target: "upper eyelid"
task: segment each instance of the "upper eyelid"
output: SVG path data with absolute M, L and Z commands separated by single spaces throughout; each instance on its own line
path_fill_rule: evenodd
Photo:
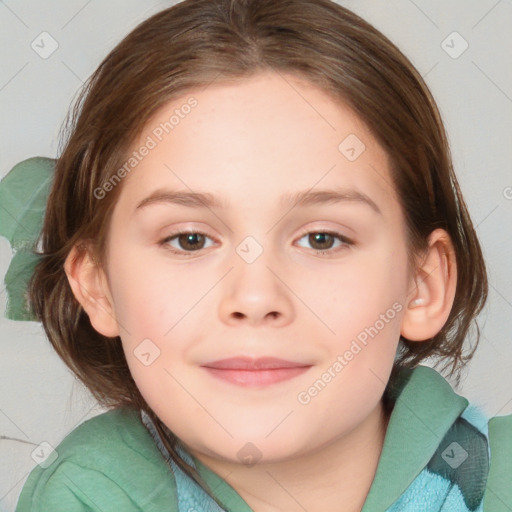
M 329 228 L 325 229 L 319 228 L 310 228 L 308 229 L 302 230 L 298 236 L 295 240 L 298 240 L 309 234 L 314 233 L 325 233 L 333 236 L 339 239 L 344 243 L 354 243 L 353 238 L 335 229 Z M 194 229 L 192 228 L 188 229 L 180 229 L 163 238 L 162 242 L 173 239 L 183 234 L 199 234 L 208 238 L 212 239 L 214 242 L 219 243 L 218 239 L 199 229 Z M 181 251 L 184 252 L 199 252 L 197 251 Z
M 314 233 L 325 233 L 344 238 L 349 239 L 351 240 L 351 236 L 345 235 L 342 231 L 335 228 L 318 229 L 314 228 L 310 228 L 302 231 L 299 237 L 303 237 L 307 234 Z
M 333 234 L 339 236 L 343 236 L 346 238 L 351 238 L 335 228 L 309 228 L 301 231 L 299 236 L 301 237 L 307 234 L 314 233 L 326 233 Z M 188 228 L 184 228 L 182 229 L 178 229 L 164 238 L 171 238 L 177 236 L 181 234 L 200 234 L 211 238 L 215 240 L 217 238 L 200 229 Z

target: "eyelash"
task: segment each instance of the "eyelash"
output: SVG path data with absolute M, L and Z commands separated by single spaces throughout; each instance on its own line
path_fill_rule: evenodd
M 306 231 L 302 233 L 298 240 L 309 234 L 322 234 L 332 236 L 340 240 L 343 244 L 337 248 L 321 250 L 313 249 L 314 253 L 320 256 L 327 256 L 330 254 L 337 253 L 341 250 L 346 249 L 354 244 L 354 242 L 345 236 L 338 232 L 325 230 L 316 231 Z M 216 242 L 218 241 L 200 231 L 192 230 L 189 231 L 185 230 L 179 230 L 166 237 L 158 243 L 161 246 L 165 246 L 165 249 L 170 251 L 172 253 L 182 256 L 189 257 L 201 251 L 201 249 L 194 251 L 187 251 L 177 250 L 168 245 L 170 241 L 182 235 L 191 234 L 197 234 L 213 240 Z

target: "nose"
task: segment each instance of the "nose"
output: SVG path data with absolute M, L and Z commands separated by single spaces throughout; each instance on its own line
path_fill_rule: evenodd
M 222 295 L 219 306 L 219 313 L 221 320 L 227 324 L 236 325 L 244 323 L 254 327 L 261 325 L 283 326 L 292 321 L 293 313 L 292 293 L 287 282 L 290 278 L 283 269 L 278 260 L 271 255 L 271 251 L 264 250 L 256 260 L 250 262 L 237 254 L 233 261 L 233 268 L 226 278 L 222 288 Z

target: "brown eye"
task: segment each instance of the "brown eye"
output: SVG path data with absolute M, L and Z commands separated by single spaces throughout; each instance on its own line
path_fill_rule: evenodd
M 161 241 L 159 245 L 166 246 L 171 252 L 186 256 L 205 248 L 205 244 L 208 239 L 213 240 L 202 232 L 188 231 L 190 232 L 179 232 L 172 234 Z
M 307 242 L 310 244 L 311 248 L 319 254 L 323 254 L 327 255 L 330 253 L 334 253 L 347 247 L 354 244 L 352 241 L 340 233 L 323 231 L 319 231 L 317 232 L 308 232 L 303 235 L 300 240 L 307 238 Z M 337 239 L 339 241 L 338 245 L 335 247 Z
M 204 245 L 205 240 L 204 236 L 199 233 L 186 233 L 179 235 L 176 237 L 181 247 L 187 250 L 201 249 Z
M 334 238 L 331 234 L 327 233 L 310 233 L 308 239 L 308 241 L 312 244 L 313 248 L 320 250 L 324 250 L 332 248 L 334 242 Z

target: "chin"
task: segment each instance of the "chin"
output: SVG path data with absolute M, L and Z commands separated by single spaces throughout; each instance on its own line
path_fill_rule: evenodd
M 284 439 L 277 436 L 274 440 L 270 441 L 264 434 L 259 437 L 248 437 L 243 438 L 238 437 L 227 442 L 204 445 L 196 450 L 210 458 L 217 459 L 221 459 L 227 462 L 251 467 L 257 464 L 282 462 L 293 459 L 307 451 L 304 446 L 300 447 L 289 439 Z

